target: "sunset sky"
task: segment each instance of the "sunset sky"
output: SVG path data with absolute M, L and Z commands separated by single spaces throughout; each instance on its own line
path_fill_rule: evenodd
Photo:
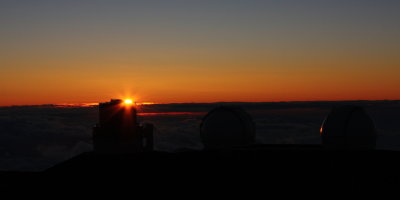
M 130 0 L 67 0 L 0 0 L 0 105 L 24 105 L 58 103 L 83 103 L 105 101 L 111 98 L 133 97 L 136 101 L 163 103 L 184 102 L 254 101 L 361 100 L 400 99 L 400 0 L 278 0 L 274 1 L 260 0 L 149 0 L 138 1 Z

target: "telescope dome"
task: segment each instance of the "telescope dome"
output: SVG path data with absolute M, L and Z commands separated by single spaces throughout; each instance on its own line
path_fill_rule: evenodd
M 369 115 L 365 112 L 364 108 L 357 106 L 342 106 L 342 107 L 333 108 L 323 123 L 321 129 L 321 135 L 322 143 L 325 147 L 332 148 L 340 148 L 363 149 L 374 149 L 376 145 L 376 136 L 377 132 L 373 121 Z
M 205 148 L 223 148 L 247 145 L 254 143 L 255 135 L 255 126 L 251 116 L 239 107 L 231 106 L 221 106 L 212 110 L 203 118 L 200 129 L 201 138 Z

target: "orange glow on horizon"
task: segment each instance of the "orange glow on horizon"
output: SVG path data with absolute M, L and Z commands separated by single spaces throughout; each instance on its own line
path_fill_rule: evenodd
M 400 72 L 397 68 L 389 73 L 377 72 L 373 70 L 367 71 L 362 71 L 361 75 L 355 73 L 342 74 L 329 70 L 325 73 L 306 73 L 302 74 L 273 72 L 246 73 L 238 71 L 234 74 L 223 76 L 217 71 L 214 75 L 205 76 L 200 73 L 184 74 L 166 74 L 162 76 L 158 74 L 151 75 L 143 74 L 143 80 L 134 81 L 128 80 L 121 80 L 115 77 L 105 79 L 105 83 L 93 81 L 88 85 L 83 78 L 78 77 L 70 80 L 62 80 L 64 78 L 39 79 L 23 78 L 29 83 L 29 87 L 13 83 L 14 79 L 4 78 L 0 88 L 1 93 L 0 106 L 58 104 L 65 106 L 73 106 L 90 102 L 105 102 L 112 98 L 116 98 L 124 100 L 131 99 L 138 105 L 173 103 L 198 103 L 221 102 L 269 102 L 292 101 L 336 101 L 359 100 L 400 100 L 400 89 L 396 71 Z M 58 87 L 49 87 L 47 82 L 51 82 Z M 39 77 L 51 77 L 53 76 L 44 74 Z M 71 80 L 78 80 L 75 84 L 70 84 Z M 97 76 L 103 77 L 102 73 Z
M 151 102 L 139 102 L 141 103 L 136 103 L 136 105 L 152 105 L 157 103 Z

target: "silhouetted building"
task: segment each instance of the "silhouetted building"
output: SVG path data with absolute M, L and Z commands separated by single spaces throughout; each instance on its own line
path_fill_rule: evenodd
M 89 173 L 102 178 L 105 174 L 120 178 L 125 176 L 127 184 L 136 183 L 131 187 L 144 186 L 153 190 L 158 189 L 195 188 L 195 193 L 207 183 L 207 187 L 219 190 L 221 185 L 228 187 L 229 191 L 222 190 L 224 194 L 230 191 L 242 191 L 247 188 L 251 191 L 258 187 L 261 181 L 263 188 L 267 185 L 277 186 L 285 190 L 314 188 L 328 192 L 349 188 L 351 189 L 374 190 L 378 187 L 384 188 L 393 187 L 398 190 L 399 180 L 399 153 L 385 150 L 361 151 L 342 151 L 342 149 L 355 148 L 360 149 L 371 148 L 375 146 L 376 131 L 371 119 L 361 107 L 347 106 L 333 109 L 325 121 L 321 129 L 323 145 L 331 148 L 325 148 L 321 145 L 311 144 L 262 144 L 254 145 L 255 131 L 253 120 L 245 111 L 237 107 L 225 106 L 215 108 L 204 117 L 201 126 L 201 138 L 206 150 L 193 150 L 173 152 L 161 152 L 157 151 L 143 152 L 152 148 L 152 126 L 139 126 L 136 117 L 136 107 L 124 104 L 121 100 L 114 100 L 99 105 L 100 115 L 100 122 L 94 129 L 94 146 L 96 152 L 117 153 L 142 152 L 135 154 L 114 154 L 84 153 L 45 171 L 53 177 L 58 174 L 70 174 L 85 178 Z M 94 184 L 104 184 L 102 181 Z M 260 181 L 255 181 L 255 177 Z
M 322 144 L 326 147 L 330 148 L 345 149 L 375 149 L 376 143 L 376 138 L 377 132 L 373 121 L 369 115 L 365 112 L 364 108 L 357 106 L 343 106 L 332 109 L 332 110 L 325 120 L 321 128 L 321 132 Z
M 109 102 L 99 104 L 99 122 L 93 129 L 93 143 L 95 152 L 106 153 L 130 153 L 148 151 L 153 150 L 153 125 L 148 124 L 140 126 L 137 121 L 137 110 L 135 104 L 128 104 L 119 99 L 113 99 Z
M 255 126 L 251 116 L 239 107 L 233 106 L 222 106 L 216 108 L 212 110 L 204 117 L 202 121 L 200 130 L 201 138 L 205 148 L 226 148 L 242 146 L 250 145 L 254 143 L 255 139 Z

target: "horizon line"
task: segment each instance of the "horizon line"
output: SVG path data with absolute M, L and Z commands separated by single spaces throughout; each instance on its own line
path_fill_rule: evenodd
M 357 100 L 308 100 L 286 101 L 226 101 L 204 102 L 168 102 L 164 103 L 148 102 L 136 102 L 140 105 L 160 105 L 181 104 L 208 104 L 229 103 L 292 103 L 313 102 L 365 102 L 372 101 L 370 102 L 383 101 L 400 101 L 400 99 L 381 99 L 369 100 L 363 99 L 359 99 Z M 95 103 L 91 102 L 93 103 L 58 103 L 36 104 L 32 104 L 10 105 L 0 105 L 0 109 L 2 107 L 19 107 L 40 106 L 45 106 L 66 107 L 97 107 L 100 102 Z

